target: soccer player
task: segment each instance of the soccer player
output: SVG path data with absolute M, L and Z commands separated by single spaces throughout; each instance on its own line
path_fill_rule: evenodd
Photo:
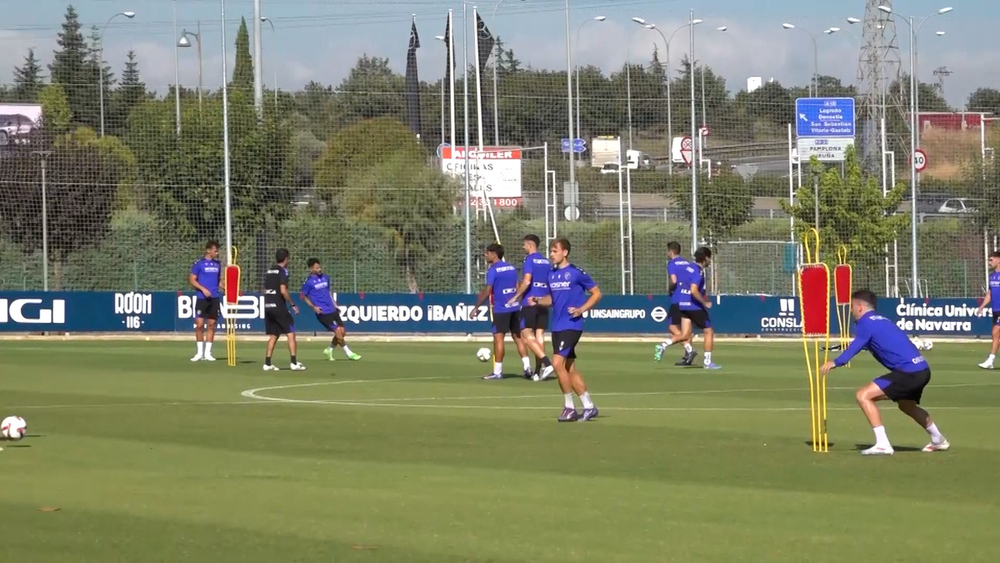
M 265 363 L 263 367 L 264 371 L 279 371 L 278 367 L 273 365 L 271 360 L 278 338 L 282 335 L 286 335 L 290 356 L 290 369 L 294 371 L 301 371 L 307 368 L 298 362 L 296 356 L 296 342 L 293 316 L 288 309 L 289 305 L 296 315 L 299 311 L 288 291 L 289 279 L 287 269 L 289 254 L 287 249 L 281 248 L 276 251 L 275 263 L 267 270 L 264 281 L 265 297 L 264 303 L 265 311 L 265 330 L 268 338 Z
M 330 346 L 325 349 L 324 353 L 330 361 L 334 361 L 333 354 L 337 345 L 341 346 L 348 359 L 355 361 L 360 360 L 361 356 L 352 352 L 344 340 L 345 328 L 338 306 L 332 296 L 332 289 L 328 275 L 324 273 L 318 259 L 310 258 L 307 262 L 309 274 L 300 291 L 300 297 L 305 304 L 313 309 L 318 321 L 326 328 L 334 333 Z
M 216 330 L 216 323 L 221 307 L 221 290 L 222 284 L 221 273 L 222 267 L 218 260 L 219 248 L 219 242 L 212 240 L 206 244 L 204 256 L 192 265 L 189 277 L 189 284 L 201 293 L 196 300 L 195 334 L 197 347 L 197 353 L 190 361 L 216 361 L 211 352 Z
M 978 316 L 986 306 L 992 305 L 992 316 L 993 320 L 992 333 L 992 345 L 991 352 L 987 359 L 978 366 L 984 369 L 993 369 L 996 355 L 1000 346 L 1000 251 L 995 251 L 990 254 L 988 261 L 989 267 L 993 270 L 988 276 L 989 288 L 981 304 L 976 311 Z
M 680 255 L 681 249 L 679 242 L 669 242 L 667 246 L 668 263 L 667 268 L 669 279 L 669 290 L 671 294 L 671 303 L 668 315 L 670 319 L 669 331 L 674 336 L 679 336 L 682 332 L 682 318 L 678 302 L 680 298 L 678 291 L 680 284 L 680 275 L 690 263 Z M 685 353 L 681 360 L 674 364 L 680 366 L 692 366 L 696 355 L 690 339 L 683 341 Z M 673 341 L 657 344 L 654 354 L 654 360 L 660 363 L 664 351 Z
M 825 375 L 835 368 L 844 366 L 861 351 L 867 348 L 875 359 L 891 372 L 856 390 L 856 401 L 863 411 L 876 436 L 876 445 L 861 452 L 864 455 L 892 455 L 894 451 L 887 437 L 876 402 L 888 399 L 897 403 L 898 408 L 919 424 L 930 435 L 931 441 L 921 451 L 930 452 L 949 450 L 950 445 L 925 410 L 918 406 L 923 392 L 931 377 L 929 365 L 904 332 L 889 319 L 875 312 L 877 300 L 875 294 L 868 290 L 859 290 L 852 293 L 851 312 L 856 322 L 855 336 L 849 347 L 834 360 L 826 362 L 821 368 L 821 373 Z
M 569 262 L 570 242 L 564 238 L 557 238 L 550 247 L 550 258 L 553 268 L 548 275 L 549 295 L 529 298 L 529 305 L 551 307 L 552 328 L 551 335 L 554 350 L 553 363 L 564 398 L 564 408 L 558 422 L 587 421 L 598 416 L 598 409 L 591 399 L 582 376 L 576 365 L 576 348 L 582 335 L 584 313 L 594 307 L 602 299 L 599 287 L 587 273 Z M 573 397 L 574 393 L 579 397 L 584 410 L 581 414 L 576 410 Z
M 532 379 L 539 381 L 548 380 L 554 372 L 549 359 L 545 353 L 544 333 L 548 325 L 548 308 L 528 305 L 529 297 L 540 297 L 548 294 L 548 275 L 552 268 L 550 261 L 537 251 L 541 240 L 534 233 L 524 236 L 523 247 L 526 253 L 522 268 L 522 279 L 515 294 L 508 302 L 508 306 L 512 306 L 520 300 L 521 304 L 519 315 L 521 339 L 537 358 Z
M 515 302 L 512 306 L 509 301 L 515 295 L 518 280 L 516 267 L 503 260 L 504 250 L 499 243 L 491 243 L 484 252 L 484 256 L 490 265 L 486 274 L 486 286 L 479 294 L 474 308 L 477 309 L 488 297 L 492 304 L 492 327 L 494 346 L 494 361 L 493 372 L 482 379 L 503 379 L 502 364 L 505 350 L 504 345 L 504 336 L 509 333 L 514 341 L 522 360 L 524 376 L 530 379 L 532 374 L 530 358 L 520 336 L 520 323 L 518 318 L 519 304 Z
M 706 294 L 704 270 L 709 265 L 712 253 L 708 247 L 699 247 L 695 253 L 695 263 L 683 267 L 678 276 L 678 286 L 672 299 L 677 301 L 682 323 L 680 334 L 674 334 L 660 345 L 663 349 L 679 342 L 689 341 L 692 336 L 692 325 L 698 327 L 703 331 L 705 342 L 705 349 L 702 368 L 716 370 L 721 367 L 711 361 L 714 347 L 714 333 L 709 316 L 708 311 L 711 307 L 711 302 Z

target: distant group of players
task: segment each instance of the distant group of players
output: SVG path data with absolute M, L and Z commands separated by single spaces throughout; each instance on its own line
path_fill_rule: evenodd
M 279 371 L 278 367 L 272 364 L 272 356 L 279 337 L 286 336 L 290 355 L 290 370 L 301 371 L 307 369 L 297 358 L 297 348 L 293 312 L 296 316 L 300 311 L 288 292 L 289 278 L 288 274 L 289 254 L 287 249 L 282 248 L 277 250 L 274 264 L 266 271 L 264 282 L 265 331 L 268 337 L 264 367 L 264 371 Z M 219 243 L 213 240 L 206 243 L 204 256 L 193 264 L 189 276 L 189 284 L 201 294 L 196 301 L 195 332 L 197 352 L 191 361 L 216 361 L 211 354 L 217 320 L 221 312 L 223 295 L 225 290 L 222 275 L 222 266 L 218 259 Z M 324 351 L 327 358 L 333 362 L 335 349 L 339 346 L 349 360 L 360 360 L 361 356 L 353 352 L 345 342 L 345 327 L 338 304 L 334 300 L 329 276 L 322 271 L 322 267 L 318 259 L 311 258 L 306 261 L 309 273 L 300 290 L 300 298 L 314 313 L 319 323 L 333 333 L 331 343 Z
M 478 294 L 475 309 L 489 299 L 494 343 L 493 370 L 482 379 L 503 379 L 504 339 L 510 333 L 521 358 L 524 378 L 545 381 L 555 373 L 565 399 L 559 422 L 594 420 L 599 414 L 576 363 L 576 350 L 583 333 L 583 316 L 601 300 L 601 289 L 588 273 L 569 261 L 571 245 L 565 237 L 552 241 L 547 258 L 539 252 L 540 239 L 531 233 L 523 238 L 525 256 L 519 280 L 517 268 L 504 260 L 504 247 L 491 243 L 483 254 L 489 264 L 483 290 Z M 887 437 L 876 402 L 889 399 L 926 430 L 932 440 L 922 450 L 928 452 L 948 450 L 950 446 L 926 411 L 918 405 L 931 376 L 929 365 L 906 334 L 889 319 L 876 313 L 876 295 L 867 289 L 853 292 L 850 310 L 856 322 L 855 337 L 848 348 L 820 369 L 824 375 L 848 362 L 865 348 L 890 371 L 857 390 L 856 399 L 877 437 L 875 445 L 861 452 L 865 455 L 891 455 L 894 451 Z M 696 353 L 691 345 L 693 326 L 704 332 L 704 369 L 720 369 L 712 360 L 714 333 L 708 312 L 712 305 L 705 288 L 705 271 L 713 255 L 707 246 L 696 249 L 693 263 L 682 257 L 680 243 L 670 242 L 667 247 L 671 299 L 669 338 L 655 347 L 654 358 L 658 363 L 669 346 L 683 343 L 684 355 L 676 365 L 692 366 Z M 268 337 L 264 370 L 279 370 L 270 361 L 279 336 L 287 336 L 292 370 L 307 369 L 297 359 L 293 314 L 299 312 L 288 291 L 289 251 L 280 248 L 264 280 L 266 333 Z M 192 266 L 188 283 L 203 295 L 197 300 L 195 328 L 197 352 L 192 361 L 214 361 L 211 351 L 223 290 L 218 242 L 207 243 L 204 256 Z M 335 334 L 324 354 L 332 361 L 335 348 L 339 345 L 350 360 L 361 359 L 344 342 L 345 329 L 328 277 L 315 257 L 307 261 L 309 274 L 300 291 L 300 299 L 313 310 L 321 324 Z M 992 355 L 980 367 L 991 368 L 1000 340 L 1000 251 L 990 256 L 990 289 L 980 309 L 992 303 L 994 315 Z M 552 358 L 545 353 L 544 333 L 551 325 Z M 582 411 L 577 411 L 574 395 L 581 401 Z M 534 368 L 529 353 L 535 357 Z

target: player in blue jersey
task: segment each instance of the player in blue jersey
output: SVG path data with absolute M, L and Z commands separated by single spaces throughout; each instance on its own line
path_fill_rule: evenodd
M 319 260 L 315 258 L 311 258 L 306 262 L 310 273 L 304 282 L 300 292 L 300 297 L 305 304 L 313 309 L 318 321 L 326 328 L 334 333 L 330 346 L 325 349 L 324 353 L 330 361 L 334 361 L 333 354 L 337 345 L 341 346 L 348 359 L 356 361 L 361 359 L 361 356 L 351 351 L 344 338 L 345 332 L 345 326 L 340 314 L 340 310 L 333 297 L 329 276 L 323 272 Z
M 681 334 L 674 334 L 659 346 L 664 349 L 675 343 L 688 341 L 692 338 L 693 326 L 702 329 L 705 341 L 704 346 L 703 368 L 715 370 L 721 368 L 711 360 L 714 347 L 714 332 L 708 312 L 712 305 L 706 292 L 704 271 L 709 265 L 712 253 L 708 247 L 699 247 L 695 253 L 695 263 L 690 263 L 678 270 L 678 284 L 671 302 L 677 302 L 681 320 Z
M 222 267 L 218 260 L 219 248 L 219 243 L 213 240 L 206 243 L 204 255 L 192 265 L 189 276 L 189 284 L 200 293 L 196 297 L 195 337 L 196 335 L 197 353 L 190 361 L 216 361 L 211 352 L 216 330 L 216 322 L 221 310 L 222 279 L 221 275 Z
M 988 278 L 989 287 L 981 304 L 977 310 L 977 315 L 981 313 L 987 306 L 992 305 L 992 317 L 993 321 L 992 330 L 992 343 L 991 352 L 987 359 L 978 366 L 984 369 L 993 369 L 996 355 L 1000 346 L 1000 251 L 995 251 L 990 254 L 988 261 L 991 271 Z
M 895 402 L 900 410 L 917 422 L 931 436 L 931 441 L 923 448 L 923 452 L 946 451 L 950 446 L 926 411 L 919 406 L 923 390 L 932 378 L 929 365 L 904 332 L 891 320 L 875 312 L 877 300 L 875 294 L 868 290 L 859 290 L 852 293 L 851 312 L 856 322 L 855 336 L 849 347 L 834 360 L 826 362 L 821 368 L 821 373 L 825 375 L 835 368 L 844 366 L 863 349 L 867 349 L 877 361 L 890 371 L 857 390 L 856 399 L 873 429 L 876 439 L 875 446 L 862 451 L 862 455 L 892 455 L 894 451 L 887 437 L 876 402 L 887 399 Z
M 485 375 L 483 379 L 503 379 L 502 365 L 504 357 L 504 336 L 509 333 L 514 341 L 522 360 L 523 373 L 525 377 L 531 378 L 531 363 L 525 346 L 520 335 L 520 322 L 518 316 L 520 306 L 517 302 L 509 303 L 517 291 L 518 279 L 516 267 L 504 261 L 504 249 L 499 243 L 492 243 L 486 249 L 483 255 L 490 265 L 486 274 L 486 286 L 476 299 L 475 310 L 488 299 L 492 305 L 492 327 L 494 347 L 494 364 L 492 373 Z
M 682 334 L 682 318 L 679 306 L 679 296 L 680 276 L 690 262 L 681 256 L 681 245 L 677 242 L 669 242 L 667 246 L 668 263 L 667 268 L 669 283 L 670 300 L 671 300 L 668 316 L 670 320 L 669 330 L 672 336 L 678 336 Z M 697 354 L 691 344 L 691 339 L 689 338 L 683 342 L 685 352 L 683 357 L 674 365 L 681 366 L 691 366 Z M 662 343 L 656 346 L 654 354 L 654 360 L 660 363 L 664 350 L 675 341 L 671 340 Z
M 548 275 L 549 295 L 529 298 L 529 304 L 550 307 L 552 324 L 551 335 L 554 350 L 553 363 L 564 398 L 564 408 L 558 422 L 587 421 L 598 416 L 598 409 L 591 399 L 582 376 L 576 365 L 576 349 L 583 332 L 583 315 L 601 300 L 600 288 L 586 272 L 569 262 L 570 244 L 566 238 L 557 238 L 550 247 L 550 258 L 553 268 Z M 574 393 L 579 397 L 583 407 L 583 413 L 577 413 L 573 397 Z
M 528 302 L 529 298 L 549 295 L 548 274 L 552 270 L 550 260 L 537 251 L 541 240 L 536 235 L 530 234 L 524 237 L 523 246 L 526 253 L 522 268 L 522 278 L 515 295 L 507 302 L 510 307 L 520 301 L 521 307 L 519 314 L 521 339 L 537 358 L 535 368 L 531 378 L 536 381 L 548 380 L 554 372 L 549 359 L 545 353 L 544 333 L 548 326 L 549 314 L 547 307 L 531 306 Z

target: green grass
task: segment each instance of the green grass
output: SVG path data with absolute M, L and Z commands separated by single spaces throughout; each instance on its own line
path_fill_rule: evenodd
M 189 363 L 192 343 L 38 341 L 0 342 L 0 415 L 19 414 L 29 421 L 29 437 L 4 446 L 0 519 L 4 524 L 4 561 L 511 561 L 997 561 L 1000 493 L 994 478 L 1000 462 L 1000 379 L 975 367 L 984 346 L 939 343 L 929 355 L 934 375 L 923 401 L 952 443 L 952 451 L 936 454 L 900 450 L 891 458 L 862 458 L 856 450 L 874 439 L 853 399 L 853 389 L 881 372 L 868 357 L 834 373 L 829 383 L 831 453 L 814 454 L 809 447 L 808 395 L 800 346 L 774 344 L 720 343 L 715 357 L 723 371 L 673 368 L 674 349 L 662 366 L 651 362 L 652 345 L 582 343 L 580 364 L 603 416 L 591 423 L 556 424 L 562 401 L 555 382 L 480 381 L 485 366 L 473 358 L 478 344 L 355 344 L 363 362 L 324 361 L 320 342 L 304 343 L 300 356 L 310 371 L 266 373 L 260 369 L 261 343 L 240 343 L 241 365 Z M 896 448 L 921 448 L 927 434 L 887 404 L 884 423 Z M 263 401 L 240 394 L 249 389 L 290 385 L 257 393 L 299 402 Z

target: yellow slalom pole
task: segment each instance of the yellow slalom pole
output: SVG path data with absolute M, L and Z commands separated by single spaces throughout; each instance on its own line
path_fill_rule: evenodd
M 802 339 L 810 393 L 810 410 L 811 444 L 814 452 L 829 452 L 827 419 L 828 412 L 827 401 L 826 377 L 820 373 L 821 366 L 829 359 L 829 310 L 830 294 L 828 266 L 820 261 L 820 235 L 816 229 L 808 229 L 803 238 L 805 261 L 799 268 L 798 284 L 803 328 Z M 803 284 L 803 275 L 807 270 L 811 272 L 821 268 L 825 287 L 819 288 Z M 816 322 L 822 322 L 822 331 L 815 330 Z M 823 318 L 817 320 L 813 315 L 823 312 Z M 814 309 L 817 303 L 822 304 L 822 311 Z M 824 293 L 820 296 L 812 294 L 819 289 Z M 807 314 L 813 322 L 806 322 Z
M 229 305 L 237 303 L 239 298 L 241 272 L 239 267 L 236 262 L 238 252 L 235 248 L 231 248 L 229 258 L 229 263 L 226 268 L 225 273 L 226 276 L 225 281 L 226 293 L 224 298 L 223 313 L 230 312 Z M 228 367 L 235 367 L 237 363 L 236 348 L 236 320 L 231 318 L 231 315 L 223 314 L 224 321 L 226 325 L 227 363 Z

